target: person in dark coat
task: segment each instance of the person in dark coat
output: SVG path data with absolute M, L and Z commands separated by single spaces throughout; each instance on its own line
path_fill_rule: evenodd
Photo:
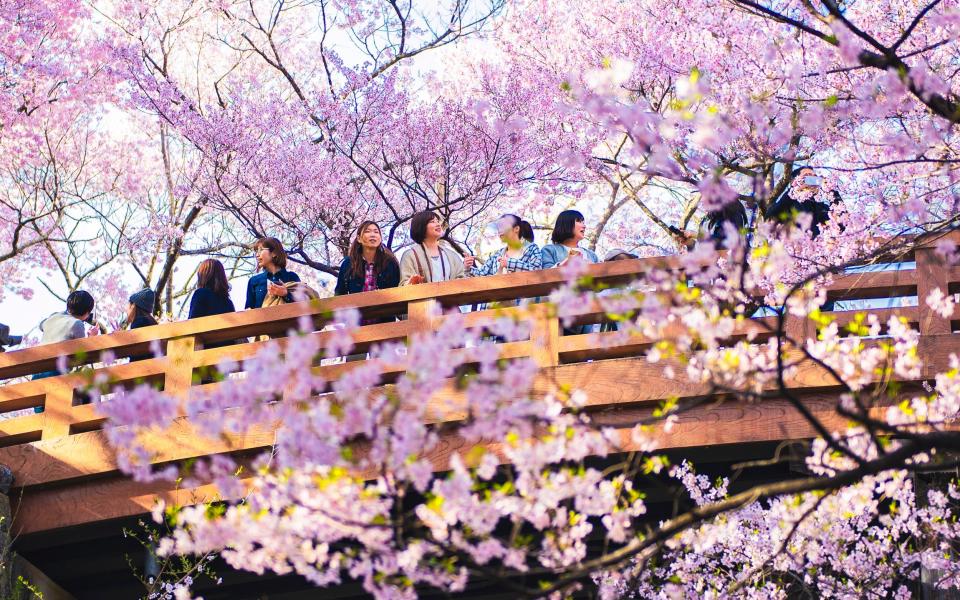
M 300 282 L 299 276 L 295 273 L 286 270 L 287 256 L 281 243 L 276 238 L 265 237 L 258 240 L 254 246 L 254 250 L 258 267 L 261 271 L 250 278 L 247 289 L 245 309 L 262 307 L 268 295 L 284 298 L 285 303 L 294 301 L 293 295 L 283 284 L 291 282 Z
M 235 312 L 235 307 L 229 296 L 230 287 L 222 263 L 215 259 L 207 259 L 201 263 L 198 269 L 197 287 L 192 295 L 189 309 L 188 318 L 195 318 Z M 234 344 L 233 340 L 228 341 L 204 343 L 204 348 L 215 348 Z
M 394 254 L 382 244 L 382 235 L 379 227 L 374 221 L 364 221 L 359 226 L 348 253 L 341 263 L 334 295 L 343 295 L 398 287 L 400 280 L 400 270 L 399 263 Z M 381 323 L 394 321 L 393 316 L 379 319 L 364 319 L 361 324 Z
M 729 202 L 720 208 L 707 213 L 701 224 L 701 233 L 700 240 L 712 242 L 718 250 L 727 247 L 728 225 L 732 226 L 737 232 L 744 232 L 748 225 L 748 218 L 746 210 L 740 200 L 736 199 Z
M 198 269 L 197 287 L 192 295 L 189 310 L 188 319 L 235 312 L 234 304 L 229 296 L 230 289 L 222 262 L 215 259 L 207 259 L 201 263 Z
M 400 271 L 398 261 L 392 252 L 382 244 L 382 235 L 379 227 L 374 221 L 364 221 L 358 228 L 348 253 L 341 263 L 334 295 L 342 295 L 398 287 L 400 279 Z
M 810 214 L 810 229 L 811 235 L 814 239 L 819 235 L 821 226 L 827 223 L 830 219 L 831 210 L 842 203 L 842 199 L 837 191 L 833 189 L 831 201 L 827 202 L 816 198 L 822 182 L 811 167 L 798 167 L 791 173 L 792 191 L 787 191 L 766 210 L 766 217 L 784 223 L 793 222 L 799 214 Z
M 156 293 L 147 287 L 130 295 L 127 316 L 128 329 L 135 329 L 150 326 L 159 324 L 153 314 L 155 308 L 156 298 Z M 130 356 L 130 362 L 153 358 L 152 354 L 146 355 Z
M 135 329 L 143 327 L 155 325 L 158 323 L 153 314 L 155 308 L 156 296 L 155 292 L 147 287 L 130 295 L 127 316 L 128 329 Z

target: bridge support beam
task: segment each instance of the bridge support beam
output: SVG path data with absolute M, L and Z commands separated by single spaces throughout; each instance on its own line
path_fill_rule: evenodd
M 13 478 L 12 472 L 4 465 L 0 465 L 0 598 L 20 600 L 75 600 L 74 596 L 65 590 L 23 557 L 16 555 L 11 549 L 12 542 L 11 533 L 12 518 L 9 491 Z

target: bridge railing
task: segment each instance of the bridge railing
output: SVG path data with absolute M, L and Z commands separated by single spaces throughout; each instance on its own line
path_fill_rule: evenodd
M 252 341 L 208 349 L 203 345 L 266 335 L 282 339 L 306 317 L 312 320 L 319 341 L 334 333 L 321 330 L 332 321 L 335 310 L 354 307 L 366 318 L 407 315 L 404 320 L 360 326 L 352 332 L 358 352 L 378 343 L 405 339 L 440 325 L 436 309 L 544 296 L 566 282 L 559 269 L 552 269 L 390 289 L 201 318 L 41 346 L 0 354 L 0 381 L 55 370 L 60 357 L 69 357 L 70 367 L 96 365 L 107 352 L 117 358 L 148 355 L 159 345 L 161 356 L 0 386 L 0 414 L 40 406 L 45 410 L 0 421 L 0 447 L 61 438 L 98 429 L 103 421 L 94 404 L 77 404 L 78 393 L 92 381 L 109 380 L 112 385 L 133 385 L 139 382 L 152 382 L 172 394 L 185 396 L 201 386 L 199 372 L 228 359 L 241 362 L 256 355 L 267 342 Z M 925 334 L 951 333 L 953 321 L 926 308 L 922 300 L 936 286 L 951 292 L 960 291 L 960 270 L 944 266 L 930 247 L 922 247 L 895 260 L 917 262 L 915 267 L 852 273 L 837 277 L 829 289 L 829 297 L 843 300 L 919 296 L 919 305 L 871 311 L 905 316 Z M 638 355 L 653 341 L 635 336 L 625 340 L 618 334 L 562 335 L 558 315 L 535 304 L 529 310 L 516 307 L 482 310 L 465 315 L 467 326 L 478 327 L 511 312 L 530 320 L 530 338 L 501 345 L 503 358 L 532 357 L 543 369 L 574 362 Z M 654 269 L 679 269 L 676 256 L 595 264 L 586 270 L 595 282 L 610 285 L 624 284 Z M 595 301 L 576 310 L 577 323 L 601 322 L 604 318 L 604 308 Z M 773 317 L 745 320 L 737 334 L 769 332 Z M 317 367 L 330 380 L 356 364 L 343 363 Z M 793 335 L 812 335 L 803 321 L 787 321 Z M 397 375 L 384 365 L 385 376 Z M 851 315 L 838 313 L 841 323 Z

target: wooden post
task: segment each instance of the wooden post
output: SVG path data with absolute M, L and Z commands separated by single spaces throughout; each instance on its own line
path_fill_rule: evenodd
M 556 307 L 551 304 L 538 304 L 530 307 L 531 315 L 531 332 L 530 336 L 531 350 L 531 356 L 540 368 L 559 366 L 559 338 L 560 328 L 559 319 L 555 313 Z
M 433 320 L 438 311 L 439 305 L 435 299 L 425 299 L 423 300 L 412 301 L 408 303 L 408 320 L 411 326 L 411 333 L 408 337 L 408 343 L 412 342 L 414 333 L 433 331 Z
M 187 336 L 169 340 L 167 344 L 167 366 L 164 384 L 164 391 L 168 393 L 186 399 L 192 385 L 192 379 L 194 359 L 195 341 L 195 336 Z
M 74 389 L 72 385 L 59 381 L 49 380 L 44 404 L 43 423 L 41 439 L 45 440 L 68 436 L 71 423 L 71 415 L 74 393 Z
M 919 326 L 921 335 L 951 334 L 951 321 L 950 317 L 945 318 L 926 305 L 926 297 L 935 289 L 940 288 L 944 294 L 948 294 L 948 270 L 941 257 L 937 256 L 933 248 L 919 248 L 915 249 L 918 299 Z

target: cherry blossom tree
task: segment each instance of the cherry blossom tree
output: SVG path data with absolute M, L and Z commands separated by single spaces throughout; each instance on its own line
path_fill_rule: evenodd
M 331 272 L 353 221 L 371 216 L 387 224 L 393 240 L 413 211 L 432 206 L 459 227 L 508 199 L 542 207 L 548 195 L 574 200 L 609 224 L 628 207 L 663 233 L 655 243 L 689 240 L 696 216 L 735 200 L 748 202 L 758 217 L 748 236 L 729 227 L 722 247 L 702 241 L 676 257 L 677 268 L 654 269 L 619 291 L 595 294 L 575 260 L 564 270 L 570 282 L 530 311 L 554 310 L 564 319 L 593 299 L 622 324 L 621 340 L 648 339 L 642 358 L 675 380 L 706 386 L 702 397 L 665 400 L 651 416 L 611 426 L 582 390 L 534 386 L 538 368 L 530 359 L 501 360 L 499 339 L 520 340 L 530 335 L 522 312 L 471 330 L 458 312 L 408 344 L 383 344 L 330 381 L 312 371 L 317 359 L 349 355 L 360 315 L 347 310 L 321 344 L 312 319 L 241 367 L 248 373 L 182 399 L 144 385 L 122 390 L 100 381 L 92 393 L 115 393 L 101 408 L 122 469 L 135 478 L 215 484 L 220 501 L 194 506 L 157 506 L 154 517 L 170 527 L 159 554 L 219 554 L 236 569 L 300 574 L 319 587 L 354 579 L 377 598 L 412 598 L 428 586 L 456 594 L 481 577 L 524 595 L 562 597 L 583 590 L 605 597 L 909 597 L 922 573 L 936 572 L 939 588 L 957 587 L 957 483 L 917 488 L 925 474 L 957 468 L 960 358 L 953 356 L 922 388 L 901 385 L 922 380 L 919 335 L 904 319 L 857 315 L 845 327 L 823 307 L 830 278 L 852 265 L 901 258 L 955 229 L 955 40 L 960 14 L 952 3 L 710 0 L 623 3 L 443 4 L 439 16 L 414 3 L 323 2 L 292 6 L 285 3 L 136 2 L 103 8 L 98 12 L 114 29 L 108 47 L 127 96 L 122 107 L 147 111 L 182 152 L 181 181 L 166 184 L 163 217 L 177 256 L 198 250 L 189 215 L 210 215 L 209 227 L 239 227 L 243 235 L 281 232 L 299 262 Z M 777 398 L 792 405 L 819 436 L 805 448 L 805 475 L 731 492 L 729 481 L 708 479 L 687 462 L 671 466 L 659 444 L 685 412 L 723 395 L 754 403 Z M 274 446 L 246 463 L 225 454 L 180 465 L 152 466 L 149 438 L 183 413 L 210 440 L 280 425 Z M 788 189 L 799 199 L 838 189 L 843 199 L 814 237 L 809 216 L 796 215 L 792 225 L 765 218 L 770 204 Z M 788 384 L 804 365 L 815 366 L 838 392 L 834 412 L 850 424 L 839 430 L 808 410 Z M 419 80 L 411 67 L 418 57 L 457 40 L 486 50 Z M 658 481 L 678 485 L 677 510 L 664 519 L 650 517 L 644 491 Z M 799 189 L 791 173 L 800 162 L 827 174 L 819 191 Z M 936 290 L 917 300 L 947 319 L 955 313 L 951 290 Z M 429 454 L 452 437 L 472 449 L 436 465 Z M 957 262 L 957 244 L 947 236 L 936 246 L 945 265 Z M 404 369 L 392 386 L 383 386 L 383 365 Z M 469 39 L 494 22 L 499 25 L 490 39 Z M 236 231 L 221 250 L 242 246 Z M 343 51 L 353 35 L 361 55 Z M 762 303 L 769 318 L 751 318 Z M 225 361 L 221 374 L 241 369 Z

